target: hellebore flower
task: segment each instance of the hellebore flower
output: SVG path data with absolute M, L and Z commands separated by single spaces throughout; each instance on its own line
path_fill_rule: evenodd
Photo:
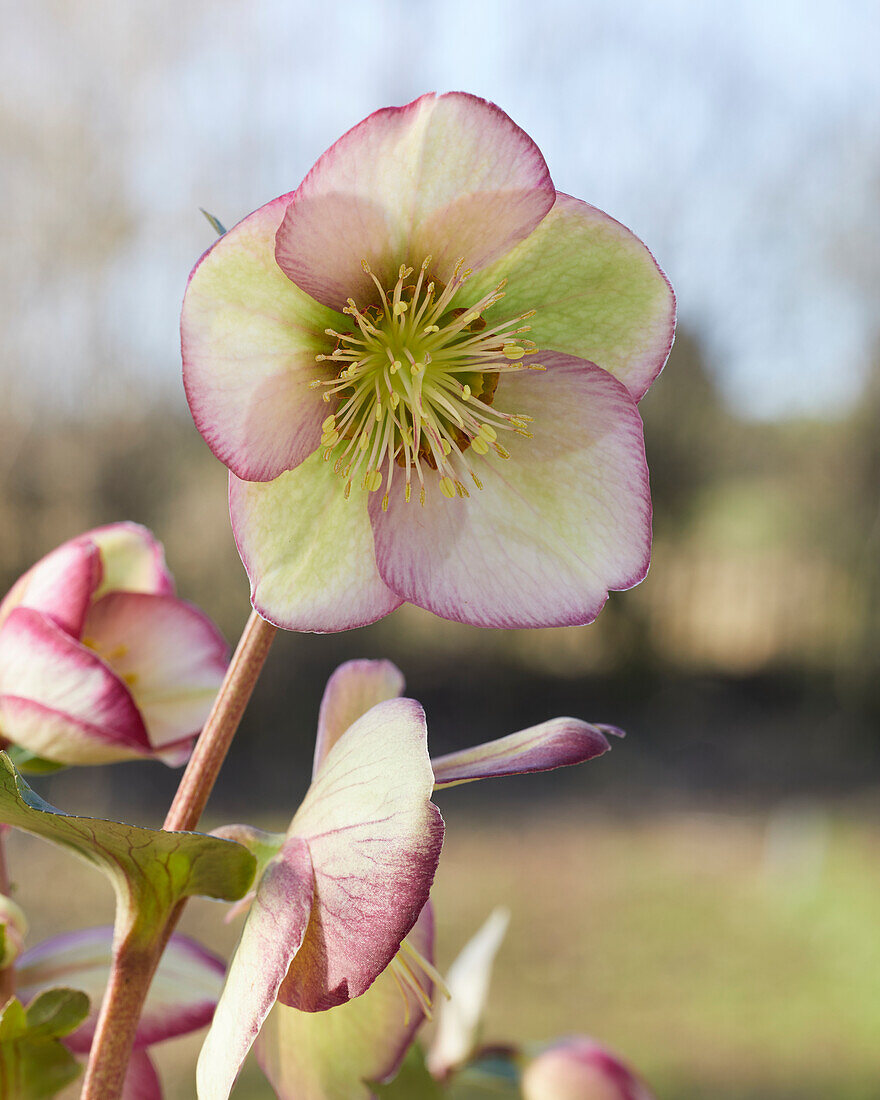
M 157 968 L 136 1033 L 123 1100 L 162 1100 L 162 1091 L 158 1076 L 147 1051 L 154 1044 L 200 1029 L 210 1022 L 222 987 L 225 967 L 222 961 L 193 940 L 180 934 L 173 934 Z M 17 975 L 19 996 L 26 1001 L 47 989 L 70 985 L 88 994 L 90 1001 L 89 1015 L 80 1027 L 64 1039 L 64 1044 L 76 1055 L 87 1056 L 92 1043 L 98 1011 L 111 966 L 113 928 L 108 925 L 56 936 L 37 945 L 22 956 Z
M 286 834 L 267 834 L 245 826 L 228 826 L 217 833 L 251 847 L 259 862 L 257 888 L 198 1067 L 199 1100 L 226 1100 L 243 1060 L 256 1038 L 258 1059 L 281 1100 L 354 1100 L 371 1095 L 364 1080 L 381 1080 L 394 1073 L 430 1003 L 433 980 L 433 920 L 427 900 L 443 840 L 443 820 L 430 799 L 433 790 L 491 776 L 541 770 L 590 759 L 610 747 L 601 729 L 573 719 L 558 719 L 486 745 L 431 761 L 428 755 L 424 714 L 418 703 L 400 697 L 403 675 L 388 661 L 352 661 L 340 667 L 329 680 L 320 709 L 312 783 Z
M 374 622 L 407 600 L 448 619 L 495 627 L 570 625 L 592 621 L 613 589 L 629 588 L 644 578 L 650 558 L 651 510 L 641 422 L 636 405 L 661 370 L 672 342 L 675 298 L 649 250 L 626 228 L 592 206 L 556 191 L 538 146 L 496 106 L 469 94 L 451 93 L 377 111 L 340 138 L 317 162 L 298 189 L 263 206 L 226 233 L 201 259 L 190 277 L 181 320 L 185 388 L 196 425 L 216 455 L 230 468 L 230 515 L 256 608 L 266 619 L 289 629 L 334 631 Z
M 522 1075 L 521 1086 L 524 1100 L 654 1100 L 645 1086 L 619 1058 L 589 1038 L 577 1036 L 558 1041 L 545 1050 L 527 1065 Z
M 226 643 L 213 623 L 196 607 L 174 596 L 173 580 L 166 567 L 162 547 L 148 530 L 129 522 L 97 528 L 56 548 L 21 577 L 0 604 L 0 735 L 40 757 L 63 764 L 95 764 L 139 757 L 157 757 L 169 764 L 181 764 L 190 754 L 192 739 L 200 730 L 224 674 L 228 656 Z

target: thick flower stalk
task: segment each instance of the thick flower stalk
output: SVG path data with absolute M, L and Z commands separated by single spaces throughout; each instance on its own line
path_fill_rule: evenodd
M 254 1041 L 260 1062 L 281 1100 L 364 1100 L 371 1095 L 364 1081 L 385 1079 L 394 1072 L 431 1004 L 433 984 L 433 919 L 428 898 L 443 839 L 443 822 L 431 799 L 433 790 L 494 776 L 544 770 L 591 759 L 608 750 L 605 729 L 563 717 L 472 749 L 430 760 L 425 719 L 419 703 L 401 698 L 403 675 L 388 661 L 354 661 L 342 666 L 331 676 L 321 705 L 312 785 L 285 834 L 267 834 L 246 826 L 230 826 L 217 833 L 251 847 L 260 866 L 255 894 L 215 1017 L 199 1061 L 198 1100 L 226 1100 L 242 1062 Z
M 129 523 L 119 523 L 91 531 L 56 548 L 21 577 L 0 604 L 0 736 L 38 756 L 61 764 L 96 764 L 141 757 L 155 757 L 174 765 L 184 762 L 211 706 L 227 665 L 228 647 L 214 624 L 196 607 L 176 597 L 160 543 L 145 528 Z
M 254 607 L 270 621 L 290 629 L 340 630 L 374 621 L 408 600 L 447 618 L 495 627 L 569 625 L 592 621 L 612 590 L 634 586 L 648 570 L 651 510 L 638 401 L 664 366 L 675 326 L 673 291 L 648 250 L 630 231 L 594 207 L 556 191 L 538 146 L 497 107 L 468 94 L 451 93 L 376 112 L 338 140 L 318 161 L 298 189 L 263 206 L 224 235 L 194 268 L 181 320 L 185 386 L 195 423 L 230 472 L 230 509 L 236 540 L 250 578 Z

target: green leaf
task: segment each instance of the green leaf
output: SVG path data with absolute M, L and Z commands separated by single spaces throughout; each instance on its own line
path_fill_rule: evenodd
M 7 1003 L 0 1016 L 0 1096 L 13 1100 L 46 1100 L 53 1097 L 78 1077 L 83 1068 L 58 1038 L 76 1029 L 88 1013 L 89 998 L 77 990 L 59 988 L 46 991 L 34 1000 L 27 1010 L 14 998 Z
M 40 798 L 20 776 L 6 753 L 0 753 L 0 821 L 30 832 L 71 851 L 109 876 L 117 894 L 117 925 L 131 946 L 152 942 L 176 904 L 185 897 L 201 895 L 233 902 L 246 894 L 255 876 L 255 857 L 238 843 L 198 833 L 151 830 L 123 823 L 64 814 Z
M 42 992 L 30 1002 L 26 1010 L 26 1018 L 29 1037 L 61 1038 L 73 1032 L 88 1015 L 90 1000 L 84 992 L 67 988 L 52 988 Z
M 426 1068 L 424 1054 L 418 1044 L 413 1044 L 408 1051 L 398 1072 L 392 1081 L 386 1084 L 370 1083 L 370 1087 L 379 1100 L 443 1100 L 444 1092 Z
M 223 236 L 227 230 L 218 219 L 203 208 L 200 207 L 199 209 L 211 226 L 219 236 Z
M 28 774 L 50 774 L 66 768 L 65 764 L 45 759 L 20 746 L 12 745 L 6 751 L 14 764 L 20 772 Z

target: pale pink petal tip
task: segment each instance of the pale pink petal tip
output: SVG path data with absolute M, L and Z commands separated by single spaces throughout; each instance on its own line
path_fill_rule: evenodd
M 405 106 L 378 110 L 346 133 L 318 160 L 292 198 L 277 234 L 275 254 L 280 269 L 312 298 L 340 310 L 350 296 L 363 305 L 373 294 L 373 284 L 361 266 L 364 258 L 390 287 L 401 262 L 416 266 L 430 253 L 437 276 L 446 281 L 460 256 L 474 271 L 502 256 L 531 233 L 553 206 L 556 194 L 543 157 L 532 139 L 494 104 L 465 93 L 455 92 L 440 96 L 427 94 Z
M 156 1069 L 149 1056 L 145 1050 L 134 1050 L 130 1059 L 122 1093 L 121 1100 L 163 1100 L 163 1094 L 160 1080 Z
M 328 751 L 353 723 L 375 705 L 401 695 L 404 689 L 404 676 L 392 662 L 385 660 L 352 660 L 337 668 L 329 679 L 320 705 L 313 771 L 315 775 Z
M 602 728 L 573 718 L 556 718 L 498 740 L 440 757 L 432 760 L 436 787 L 442 788 L 485 778 L 544 771 L 584 762 L 601 755 L 611 749 Z

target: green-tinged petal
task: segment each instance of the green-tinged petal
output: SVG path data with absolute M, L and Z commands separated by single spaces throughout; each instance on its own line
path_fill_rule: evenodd
M 345 319 L 313 300 L 286 277 L 275 262 L 275 235 L 291 197 L 287 194 L 263 206 L 228 231 L 200 260 L 191 276 L 183 303 L 181 333 L 185 389 L 195 423 L 216 456 L 240 476 L 252 480 L 269 480 L 300 463 L 318 446 L 326 407 L 308 383 L 320 375 L 314 357 L 326 351 L 325 328 L 338 329 Z
M 452 1071 L 466 1063 L 475 1052 L 479 1041 L 494 961 L 509 924 L 509 911 L 497 907 L 476 934 L 467 943 L 448 971 L 446 981 L 450 997 L 440 1005 L 437 1028 L 427 1059 L 427 1064 L 434 1077 L 444 1078 Z
M 226 900 L 237 900 L 248 890 L 254 874 L 255 858 L 245 849 L 232 842 L 196 833 L 157 831 L 111 821 L 64 814 L 41 799 L 16 772 L 6 753 L 0 753 L 0 821 L 40 836 L 70 851 L 107 874 L 114 886 L 121 917 L 118 926 L 136 941 L 141 937 L 150 938 L 179 900 L 190 895 L 205 895 Z
M 392 1080 L 386 1083 L 376 1083 L 371 1086 L 377 1100 L 443 1100 L 445 1093 L 427 1070 L 423 1052 L 418 1044 L 414 1044 L 410 1049 L 398 1072 Z
M 230 474 L 230 513 L 236 542 L 250 580 L 252 604 L 264 618 L 286 629 L 325 632 L 344 630 L 374 622 L 399 606 L 402 600 L 388 589 L 380 577 L 375 562 L 372 533 L 364 494 L 356 489 L 346 501 L 340 480 L 318 452 L 301 465 L 269 483 L 244 482 Z
M 278 1003 L 270 1014 L 255 1045 L 256 1057 L 280 1100 L 365 1100 L 379 1090 L 364 1083 L 383 1080 L 394 1073 L 425 1015 L 413 988 L 401 981 L 395 968 L 413 967 L 409 956 L 403 951 L 362 996 L 322 1013 L 307 1013 Z M 433 960 L 433 917 L 428 904 L 406 940 L 428 961 Z M 425 974 L 418 975 L 426 997 L 431 995 L 431 983 Z M 406 1100 L 415 1100 L 419 1094 L 406 1092 Z
M 278 994 L 283 1004 L 311 1011 L 327 1009 L 362 994 L 389 963 L 426 904 L 443 840 L 443 820 L 430 799 L 434 781 L 426 746 L 426 728 L 423 710 L 414 700 L 394 699 L 378 704 L 356 721 L 329 751 L 288 831 L 308 843 L 315 875 L 315 902 L 308 933 Z
M 314 777 L 330 749 L 352 724 L 375 705 L 401 695 L 404 689 L 403 673 L 391 662 L 386 660 L 352 660 L 336 669 L 328 681 L 320 706 L 313 770 Z
M 163 546 L 147 528 L 131 522 L 121 522 L 90 530 L 82 538 L 95 544 L 100 551 L 103 570 L 101 584 L 92 599 L 97 599 L 111 591 L 122 591 L 169 595 L 174 594 L 174 581 L 166 565 Z
M 670 284 L 645 245 L 630 231 L 602 211 L 560 192 L 553 208 L 532 234 L 493 266 L 478 273 L 467 286 L 474 302 L 506 277 L 505 297 L 491 315 L 501 318 L 535 310 L 529 335 L 541 351 L 565 352 L 593 362 L 622 381 L 635 400 L 639 400 L 662 369 L 672 345 L 675 319 L 675 300 Z
M 198 1061 L 197 1074 L 198 1100 L 226 1100 L 243 1062 L 272 1007 L 291 960 L 303 942 L 312 909 L 314 885 L 308 846 L 294 837 L 287 841 L 280 855 L 270 863 L 261 879 L 238 946 L 229 968 L 226 983 Z

